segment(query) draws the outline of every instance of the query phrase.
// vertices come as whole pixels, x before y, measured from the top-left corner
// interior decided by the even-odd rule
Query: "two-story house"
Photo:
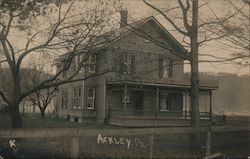
[[[191,88],[190,79],[184,79],[184,60],[188,60],[189,56],[187,52],[173,36],[153,17],[142,19],[131,24],[127,24],[127,11],[121,11],[121,27],[116,30],[103,34],[103,40],[109,41],[100,45],[95,53],[90,54],[88,67],[80,72],[78,76],[87,76],[92,73],[101,72],[107,70],[114,70],[110,72],[78,82],[70,83],[60,86],[56,102],[58,116],[70,119],[70,121],[79,122],[90,120],[100,124],[109,124],[129,127],[146,126],[186,126],[190,125],[190,90]],[[211,123],[212,103],[212,91],[218,88],[218,84],[216,81],[200,81],[200,96],[201,100],[200,104],[201,120],[201,125],[207,125]],[[63,76],[68,75],[64,72]]]

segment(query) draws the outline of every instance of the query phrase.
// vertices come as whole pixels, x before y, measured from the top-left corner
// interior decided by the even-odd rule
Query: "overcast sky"
[[[180,41],[182,40],[182,36],[174,31],[173,27],[161,16],[156,12],[149,7],[140,0],[120,0],[122,4],[123,8],[127,9],[129,13],[129,21],[133,21],[138,20],[145,17],[151,16],[155,16],[177,40]],[[200,63],[200,72],[213,72],[217,73],[220,72],[224,72],[240,74],[249,74],[249,67],[244,67],[237,65],[228,64],[220,63]],[[200,53],[205,54],[210,54],[222,57],[226,57],[230,58],[229,54],[233,52],[232,48],[226,47],[220,43],[216,42],[211,42],[204,46],[200,47]],[[227,4],[226,0],[210,0],[209,6],[214,9],[214,10],[219,16],[223,16],[225,14],[229,13],[232,9],[229,4]],[[177,6],[176,0],[149,0],[147,1],[162,9],[169,8],[173,6]],[[208,6],[203,6],[199,11],[199,15],[204,19],[213,17],[210,10],[209,10]],[[36,57],[32,57],[27,61],[33,61],[39,60],[39,56]],[[185,66],[185,71],[189,71],[190,65]],[[199,0],[200,5],[205,2],[204,0]],[[17,44],[21,41],[16,38],[15,39]],[[236,2],[238,0],[233,0]]]

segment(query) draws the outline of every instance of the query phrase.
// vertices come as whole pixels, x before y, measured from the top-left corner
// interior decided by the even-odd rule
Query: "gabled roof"
[[[94,44],[95,47],[94,48],[98,50],[105,48],[114,42],[120,39],[126,35],[134,31],[139,28],[144,24],[150,21],[154,22],[164,34],[164,36],[168,38],[169,40],[169,44],[177,51],[173,52],[169,52],[184,59],[188,59],[190,58],[188,52],[172,35],[167,31],[165,27],[161,25],[161,24],[155,17],[151,16],[149,17],[147,17],[134,22],[126,25],[126,26],[119,28],[113,30],[102,34],[96,37],[96,40]],[[62,58],[66,58],[68,53],[67,53],[60,56]],[[77,52],[87,51],[85,50],[87,49],[80,49],[82,50],[77,50]],[[167,46],[168,45],[164,46],[167,47]]]
[[[165,27],[161,25],[161,24],[155,17],[151,16],[150,17],[144,18],[140,20],[134,22],[128,25],[100,35],[96,43],[97,48],[104,48],[114,42],[120,39],[129,33],[134,31],[144,24],[150,21],[153,21],[159,28],[164,34],[164,36],[170,39],[169,44],[176,49],[176,51],[175,55],[179,56],[185,59],[189,59],[189,55],[187,50],[168,32]]]

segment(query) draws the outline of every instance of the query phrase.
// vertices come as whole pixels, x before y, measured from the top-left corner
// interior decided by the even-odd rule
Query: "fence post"
[[[79,137],[78,136],[74,136],[72,137],[71,148],[71,158],[78,158],[79,152]]]
[[[211,154],[211,132],[210,127],[207,133],[206,147],[206,156],[212,155]]]
[[[153,150],[154,140],[154,136],[152,133],[149,137],[149,143],[150,149],[149,153],[150,151],[149,158],[150,159],[154,158],[153,157]]]

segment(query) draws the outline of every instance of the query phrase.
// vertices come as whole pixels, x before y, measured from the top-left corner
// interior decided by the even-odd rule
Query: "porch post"
[[[159,105],[159,86],[157,86],[156,97],[156,125],[158,125],[158,119]]]
[[[212,117],[212,90],[209,91],[210,103],[209,114],[210,120]]]
[[[127,112],[127,84],[125,84],[124,87],[124,100],[123,98],[124,102],[124,116],[126,116]]]
[[[186,88],[185,91],[185,104],[184,105],[185,109],[184,107],[185,113],[185,119],[187,119],[187,98],[188,92]]]

